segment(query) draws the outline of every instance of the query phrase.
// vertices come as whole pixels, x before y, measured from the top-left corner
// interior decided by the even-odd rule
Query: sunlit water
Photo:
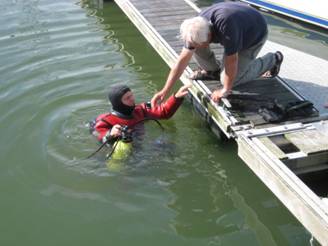
[[[106,150],[89,159],[84,158],[99,147],[88,131],[87,122],[99,114],[108,111],[107,93],[111,85],[123,82],[130,86],[135,94],[138,102],[147,101],[164,83],[168,69],[155,52],[114,3],[110,2],[100,6],[87,1],[78,2],[66,0],[52,1],[1,0],[0,5],[0,125],[1,133],[0,148],[1,152],[0,179],[1,200],[0,245],[205,245],[309,245],[310,235],[237,156],[236,147],[233,142],[220,143],[186,101],[172,119],[161,122],[166,129],[162,131],[154,122],[147,122],[145,126],[146,133],[142,145],[135,149],[122,171],[113,173],[107,169],[105,160]]]

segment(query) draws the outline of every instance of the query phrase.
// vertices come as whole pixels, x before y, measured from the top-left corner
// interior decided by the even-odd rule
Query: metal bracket
[[[244,131],[238,132],[237,135],[244,136],[250,138],[262,136],[270,136],[274,135],[283,134],[289,132],[305,129],[315,129],[315,128],[312,124],[306,125],[305,125],[301,123],[293,123],[295,124],[282,125],[268,128],[258,129],[252,129]]]

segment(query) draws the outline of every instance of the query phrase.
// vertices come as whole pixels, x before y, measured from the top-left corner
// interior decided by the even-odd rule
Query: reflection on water
[[[210,242],[214,245],[239,245],[241,241],[246,245],[300,245],[309,240],[309,236],[299,233],[296,221],[291,221],[281,214],[279,201],[269,195],[265,195],[259,190],[254,190],[258,185],[258,181],[240,178],[239,172],[248,172],[247,167],[240,168],[230,167],[240,162],[232,156],[225,155],[224,159],[230,164],[220,164],[213,160],[210,167],[204,168],[198,167],[197,171],[190,173],[178,176],[173,181],[171,178],[168,188],[176,195],[168,205],[177,213],[172,223],[178,233],[187,237],[200,238],[210,238]]]

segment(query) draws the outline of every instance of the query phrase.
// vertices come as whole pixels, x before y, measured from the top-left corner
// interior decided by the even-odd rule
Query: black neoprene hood
[[[108,95],[109,101],[111,102],[113,110],[128,116],[131,115],[134,109],[134,106],[129,106],[122,103],[122,98],[124,94],[131,90],[128,86],[124,85],[115,85],[110,88],[110,91]]]

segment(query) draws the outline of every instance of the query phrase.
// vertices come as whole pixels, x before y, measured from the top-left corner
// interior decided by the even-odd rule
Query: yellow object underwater
[[[124,142],[120,140],[112,146],[116,149],[114,151],[112,154],[107,163],[107,166],[110,171],[119,171],[123,169],[126,158],[131,154],[132,148],[132,142]]]

